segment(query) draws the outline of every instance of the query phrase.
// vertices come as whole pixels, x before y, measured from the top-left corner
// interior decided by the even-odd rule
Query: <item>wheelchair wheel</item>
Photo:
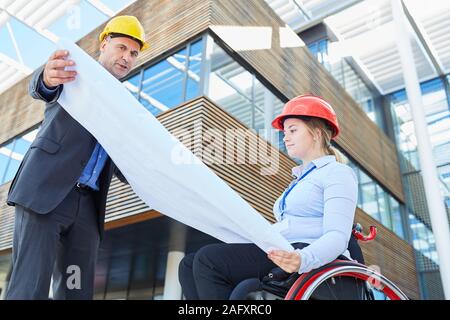
[[[408,300],[408,298],[398,287],[385,277],[363,265],[351,262],[340,262],[336,262],[303,275],[298,278],[285,297],[285,300],[304,300],[315,299],[354,300]]]

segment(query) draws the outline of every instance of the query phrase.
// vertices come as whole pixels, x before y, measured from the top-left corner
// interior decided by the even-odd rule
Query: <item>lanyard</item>
[[[289,186],[287,190],[283,193],[282,197],[279,203],[279,209],[282,216],[286,206],[286,198],[287,196],[296,185],[312,171],[317,167],[315,165],[310,169],[303,175],[297,180]]]

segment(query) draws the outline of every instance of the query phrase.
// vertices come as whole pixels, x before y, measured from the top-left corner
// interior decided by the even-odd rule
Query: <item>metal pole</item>
[[[443,198],[440,191],[439,186],[438,173],[434,162],[431,143],[430,142],[419,83],[412,52],[413,52],[409,41],[409,33],[406,27],[405,18],[402,5],[401,0],[391,0],[393,17],[395,25],[396,39],[398,49],[400,54],[406,91],[411,110],[414,123],[417,142],[417,146],[427,202],[439,260],[441,279],[446,300],[450,300],[450,235],[449,224]]]

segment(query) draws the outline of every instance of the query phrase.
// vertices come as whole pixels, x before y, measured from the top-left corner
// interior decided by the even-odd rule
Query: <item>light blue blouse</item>
[[[284,193],[276,200],[273,210],[277,221],[272,227],[279,231],[290,243],[301,242],[310,244],[307,248],[297,249],[303,259],[298,273],[304,273],[320,267],[334,260],[341,254],[351,258],[347,249],[353,225],[358,193],[358,183],[355,173],[349,166],[337,162],[334,156],[328,155],[311,161],[305,168],[299,166],[292,169],[293,174],[298,182],[285,197],[284,211],[279,206]],[[306,176],[301,177],[306,173],[315,166]]]

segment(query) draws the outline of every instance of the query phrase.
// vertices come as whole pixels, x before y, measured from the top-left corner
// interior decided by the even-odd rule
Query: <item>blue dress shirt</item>
[[[308,272],[332,261],[342,254],[350,258],[347,248],[351,233],[357,203],[358,185],[355,173],[349,166],[337,162],[334,156],[329,155],[314,160],[305,167],[299,166],[292,169],[293,175],[299,180],[284,198],[284,205],[280,207],[280,202],[283,198],[284,192],[276,201],[273,208],[277,223],[273,225],[274,229],[280,232],[290,243],[301,242],[311,244],[303,249],[297,249],[301,256],[302,261],[299,273]]]

